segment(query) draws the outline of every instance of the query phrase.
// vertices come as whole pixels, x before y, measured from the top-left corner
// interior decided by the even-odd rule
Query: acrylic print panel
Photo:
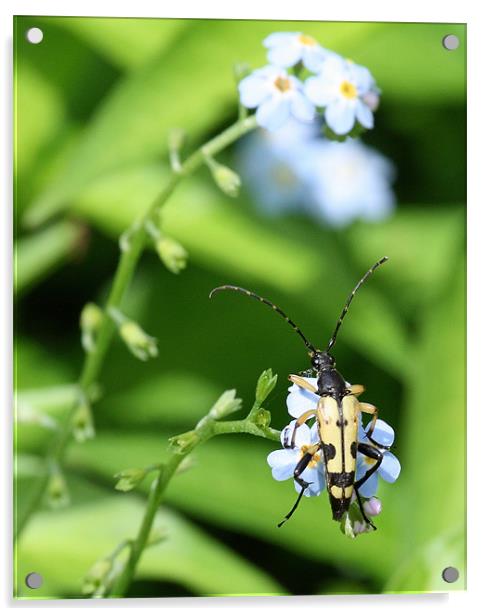
[[[102,597],[316,594],[449,591],[465,588],[465,133],[465,26],[449,24],[353,23],[31,17],[15,18],[15,534],[15,597],[27,599]],[[231,289],[210,290],[225,284],[244,287],[278,305],[301,329],[297,332],[266,304]],[[332,333],[348,296],[365,271],[388,255],[359,289],[334,341]],[[278,528],[302,491],[304,495],[292,516]]]

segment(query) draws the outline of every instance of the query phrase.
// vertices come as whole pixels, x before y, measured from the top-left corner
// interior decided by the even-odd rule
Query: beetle
[[[307,349],[311,362],[311,369],[297,375],[293,374],[289,375],[289,380],[298,386],[319,396],[316,407],[308,410],[297,419],[290,440],[288,433],[284,437],[284,447],[294,447],[297,428],[315,416],[318,426],[319,442],[305,448],[294,470],[294,478],[301,488],[299,495],[293,507],[278,526],[282,526],[292,515],[297,508],[306,489],[310,484],[303,480],[301,476],[316,454],[321,450],[325,464],[327,488],[333,519],[339,522],[349,509],[354,491],[362,515],[367,524],[376,531],[375,526],[365,514],[359,490],[362,485],[378,470],[383,458],[382,450],[389,448],[377,443],[372,436],[378,416],[378,410],[374,405],[358,401],[358,396],[365,391],[364,385],[350,385],[337,370],[335,358],[330,353],[335,344],[339,330],[357,291],[375,270],[389,259],[384,256],[368,270],[355,286],[344,305],[326,349],[322,351],[311,344],[297,325],[274,303],[255,293],[244,288],[232,285],[225,285],[214,288],[210,294],[210,298],[220,291],[235,291],[246,295],[266,304],[286,320],[303,341]],[[360,480],[355,480],[357,451],[375,461]],[[366,434],[369,442],[363,443],[358,440],[359,417],[361,413],[372,414],[372,419]],[[304,378],[313,374],[317,376],[317,386],[312,385]]]

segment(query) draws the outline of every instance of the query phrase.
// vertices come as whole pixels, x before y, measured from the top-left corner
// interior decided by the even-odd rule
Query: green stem
[[[183,460],[190,454],[197,445],[206,441],[215,436],[223,434],[239,434],[246,433],[276,441],[280,441],[280,431],[267,427],[261,427],[255,424],[252,419],[260,409],[254,404],[247,418],[242,420],[220,422],[207,415],[200,421],[194,431],[197,438],[182,452],[173,453],[167,463],[163,465],[152,486],[146,508],[136,539],[132,542],[129,557],[122,572],[117,580],[111,593],[115,597],[124,597],[134,577],[138,563],[147,545],[153,523],[167,486]]]
[[[88,397],[91,387],[97,380],[116,328],[115,324],[109,314],[110,309],[119,310],[124,294],[130,283],[146,242],[146,226],[148,222],[154,220],[162,207],[172,194],[182,179],[190,175],[205,162],[205,157],[217,154],[244,135],[257,127],[255,114],[239,120],[195,151],[181,166],[179,171],[173,171],[167,184],[148,209],[143,218],[134,225],[127,250],[122,252],[104,311],[104,315],[97,338],[96,347],[93,352],[86,355],[79,381],[80,392]],[[71,424],[76,408],[76,404],[56,434],[55,439],[49,448],[49,460],[61,466],[70,440],[72,428]],[[48,469],[40,482],[38,489],[23,517],[16,523],[15,534],[17,538],[32,515],[38,509],[49,481]]]

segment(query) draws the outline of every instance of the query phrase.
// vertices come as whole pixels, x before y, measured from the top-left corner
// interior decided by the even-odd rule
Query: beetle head
[[[318,372],[322,371],[326,369],[334,368],[336,364],[335,358],[328,353],[324,351],[317,350],[311,353],[310,353],[312,368]]]

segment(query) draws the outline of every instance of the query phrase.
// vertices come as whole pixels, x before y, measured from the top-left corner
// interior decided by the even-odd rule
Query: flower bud
[[[268,428],[271,422],[271,412],[265,409],[260,409],[254,417],[253,420],[256,426],[262,429]]]
[[[169,443],[171,449],[174,453],[183,454],[187,453],[190,450],[198,443],[199,437],[197,433],[193,430],[170,438]]]
[[[151,357],[155,357],[158,355],[157,342],[156,338],[147,335],[137,323],[133,321],[127,320],[120,325],[119,332],[122,338],[131,352],[138,358],[143,361],[147,360]]]
[[[126,469],[116,474],[115,477],[118,480],[115,486],[115,489],[120,491],[127,492],[132,490],[139,485],[146,476],[147,472],[145,469],[132,468],[130,469]]]
[[[66,482],[60,470],[56,469],[51,474],[48,483],[46,494],[49,507],[53,509],[58,509],[67,506],[70,501],[69,494]]]
[[[242,405],[242,401],[240,398],[236,398],[236,390],[232,389],[224,392],[215,403],[209,413],[210,418],[217,420],[239,410]]]
[[[83,349],[88,353],[93,351],[95,347],[95,343],[96,335],[98,332],[103,319],[103,312],[95,303],[87,303],[81,311],[80,319],[81,339]]]
[[[341,529],[344,534],[350,538],[354,538],[360,534],[371,532],[373,529],[364,519],[356,499],[353,499],[347,512],[343,516],[341,522]],[[365,502],[364,503],[364,511],[366,511]]]
[[[82,401],[77,408],[74,413],[72,421],[72,426],[74,438],[81,443],[87,440],[94,438],[95,432],[92,414],[90,406],[86,401]]]
[[[168,138],[168,147],[170,152],[179,151],[183,146],[186,138],[186,134],[184,129],[176,127],[177,128],[173,128],[169,131]]]
[[[380,97],[378,92],[372,90],[372,91],[367,92],[363,97],[363,102],[369,107],[371,111],[375,112],[378,109],[380,101]]]
[[[162,528],[155,528],[151,530],[147,543],[147,547],[155,545],[161,542],[167,538],[168,534],[166,530]]]
[[[231,197],[237,197],[239,193],[241,185],[241,180],[238,174],[227,166],[220,164],[213,160],[209,165],[214,180],[218,187],[226,194]]]
[[[381,513],[382,505],[381,501],[377,497],[373,497],[364,501],[363,505],[366,515],[371,516],[376,516]]]
[[[51,430],[57,430],[58,424],[56,420],[46,413],[44,413],[35,407],[25,402],[19,402],[17,406],[16,421],[22,423],[36,425]]]
[[[273,390],[275,388],[278,376],[273,374],[271,369],[266,369],[260,376],[257,383],[256,392],[256,402],[259,406],[264,402]]]
[[[81,593],[85,595],[91,595],[98,594],[104,588],[106,580],[112,569],[113,563],[110,559],[106,558],[96,562],[89,570],[86,574],[83,580]]]
[[[355,521],[353,524],[353,532],[355,536],[368,532],[368,524],[363,520],[361,521]]]
[[[167,236],[161,236],[156,240],[155,245],[158,254],[161,260],[171,273],[177,274],[186,267],[188,257],[188,253],[182,245],[174,239]]]

